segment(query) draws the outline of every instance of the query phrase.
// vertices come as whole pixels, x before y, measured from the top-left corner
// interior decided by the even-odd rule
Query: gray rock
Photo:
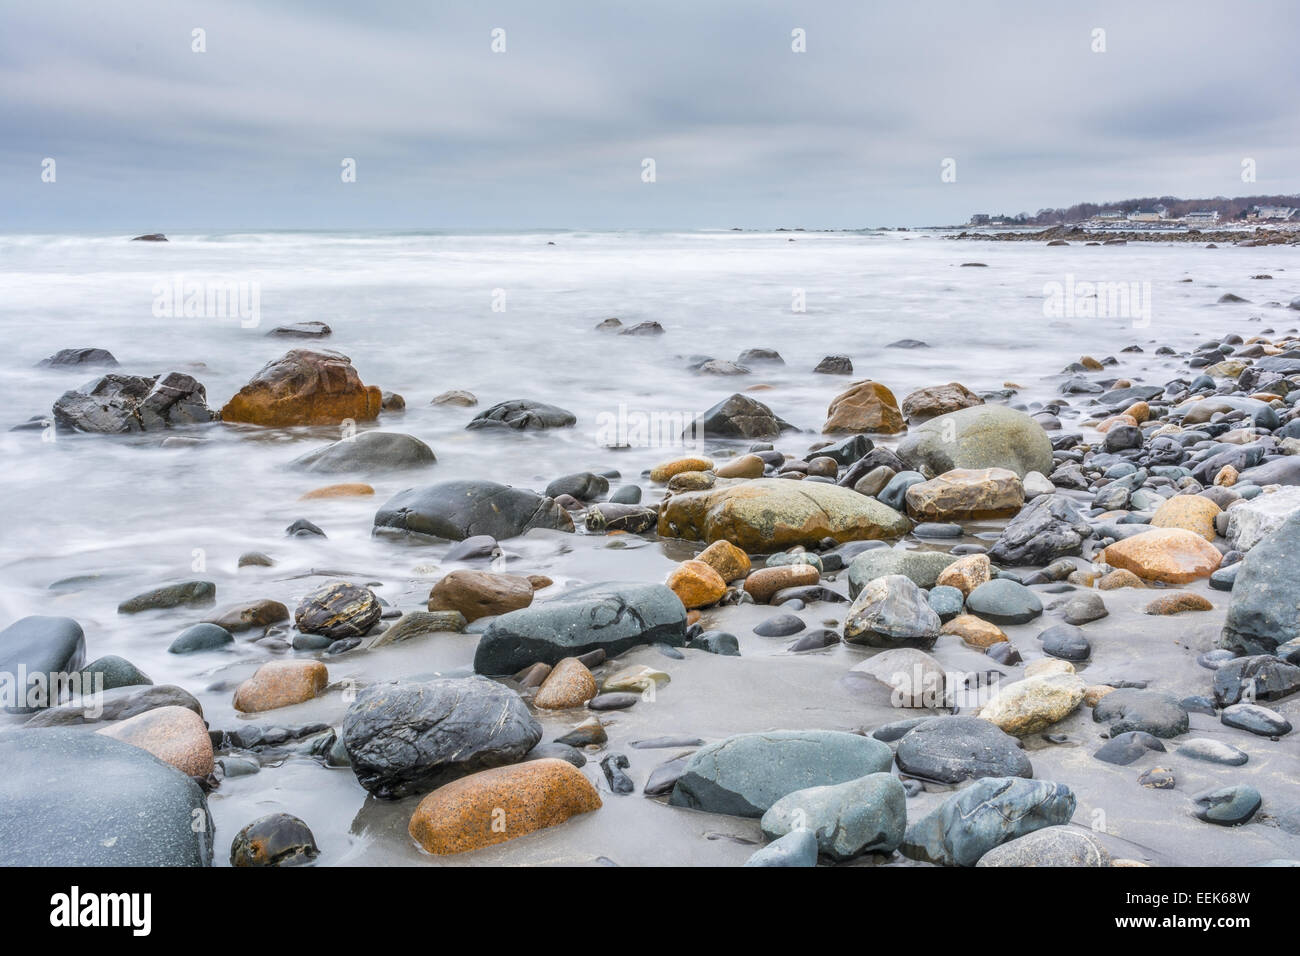
[[[89,724],[127,719],[150,710],[166,706],[182,706],[202,716],[202,709],[198,701],[188,692],[176,685],[130,685],[104,691],[103,695],[92,695],[89,699],[77,698],[36,713],[25,722],[24,728],[43,728]]]
[[[346,638],[364,636],[379,620],[383,611],[377,597],[369,588],[345,582],[331,582],[315,589],[306,595],[294,612],[295,625],[302,633],[319,635],[334,641]]]
[[[544,492],[546,496],[554,498],[567,494],[581,501],[589,501],[608,493],[609,489],[609,480],[603,476],[588,472],[579,472],[557,478],[548,485]]]
[[[969,612],[996,624],[1023,624],[1042,614],[1042,603],[1028,587],[1007,578],[996,578],[979,585],[968,595],[966,605]]]
[[[515,537],[534,528],[573,531],[572,519],[554,500],[525,489],[518,489],[487,481],[466,480],[445,482],[399,492],[376,512],[374,523],[376,532],[407,532],[459,541],[476,536],[487,535],[499,540]]]
[[[424,467],[435,463],[436,458],[432,449],[422,441],[407,434],[379,431],[365,431],[304,454],[289,463],[290,468],[318,474],[381,473]]]
[[[859,593],[847,613],[844,625],[844,641],[886,648],[901,647],[930,648],[936,643],[941,627],[939,615],[930,607],[920,589],[911,579],[901,574],[891,574],[870,581]]]
[[[1291,722],[1275,711],[1255,704],[1238,703],[1227,707],[1221,712],[1221,721],[1224,725],[1244,730],[1259,736],[1278,737],[1288,734],[1292,728]]]
[[[130,661],[115,655],[107,655],[92,662],[81,669],[80,673],[93,679],[102,679],[105,690],[131,686],[152,685],[153,681]]]
[[[168,648],[168,653],[182,654],[215,649],[234,643],[234,638],[225,628],[209,623],[200,623],[191,626],[180,633]]]
[[[375,648],[437,633],[456,633],[463,632],[467,624],[465,617],[460,611],[412,611],[404,614],[389,627],[373,639],[369,646]]]
[[[118,607],[118,613],[131,614],[148,610],[167,609],[184,606],[206,606],[215,603],[216,587],[212,582],[195,580],[162,586],[137,595],[122,602]]]
[[[735,635],[726,632],[716,631],[707,631],[690,640],[688,647],[693,649],[724,656],[740,656],[738,640]]]
[[[1093,593],[1085,592],[1068,601],[1064,609],[1064,617],[1067,625],[1079,625],[1091,622],[1106,617],[1109,613],[1100,595]]]
[[[68,348],[62,349],[38,363],[36,367],[53,368],[60,368],[94,366],[116,367],[119,363],[109,351],[101,348],[86,347],[82,348]]]
[[[816,867],[819,848],[817,837],[810,829],[793,830],[754,853],[745,863],[745,867]]]
[[[1119,688],[1107,694],[1094,706],[1092,715],[1095,722],[1108,724],[1110,734],[1114,736],[1131,731],[1142,731],[1160,738],[1172,738],[1187,732],[1189,728],[1188,714],[1179,701],[1171,695],[1152,690],[1133,688]]]
[[[1153,735],[1142,731],[1130,731],[1113,735],[1093,756],[1099,760],[1121,766],[1127,766],[1151,752],[1166,752],[1166,749],[1159,739]]]
[[[1194,814],[1200,820],[1222,826],[1235,826],[1246,822],[1252,818],[1261,806],[1262,799],[1258,790],[1248,785],[1235,785],[1200,794],[1194,798]]]
[[[517,399],[496,404],[475,416],[467,425],[466,429],[495,428],[508,428],[516,430],[539,430],[573,426],[576,422],[576,417],[573,413],[559,407],[531,400]]]
[[[1066,826],[1052,826],[1037,830],[989,850],[978,860],[977,867],[1109,867],[1113,859],[1091,832]]]
[[[1216,703],[1222,706],[1235,704],[1242,700],[1274,701],[1284,699],[1300,690],[1300,668],[1277,657],[1264,654],[1258,654],[1229,660],[1216,669],[1213,682],[1213,690]]]
[[[685,434],[694,437],[760,439],[778,437],[782,431],[794,428],[790,424],[776,417],[768,406],[744,394],[736,393],[709,409],[687,428]]]
[[[1049,474],[1053,464],[1051,442],[1041,425],[1025,414],[1002,405],[978,405],[937,416],[911,429],[897,448],[897,454],[908,467],[933,477],[956,468],[1009,468],[1022,478],[1031,471]]]
[[[918,724],[899,741],[896,758],[900,770],[912,776],[948,784],[984,777],[1033,777],[1032,766],[1018,739],[1007,734],[990,722],[977,717],[956,715],[926,719]]]
[[[1092,535],[1092,529],[1079,513],[1072,500],[1062,495],[1038,497],[1020,511],[1007,525],[989,551],[990,560],[1005,566],[1046,565],[1061,557],[1080,554],[1083,542]]]
[[[147,377],[110,373],[78,389],[65,392],[54,404],[52,414],[57,427],[66,430],[107,434],[120,434],[162,430],[170,427],[212,422],[217,414],[207,406],[205,388],[189,375],[171,371],[163,376]]]
[[[888,772],[871,774],[839,784],[818,786],[790,793],[776,802],[763,814],[760,825],[766,837],[775,839],[800,830],[809,830],[815,835],[820,852],[837,861],[844,861],[865,853],[892,853],[902,841],[906,828],[906,794],[900,781]]]
[[[1044,653],[1056,658],[1075,662],[1088,660],[1091,654],[1091,646],[1081,628],[1071,624],[1059,624],[1048,628],[1037,636],[1042,643]]]
[[[956,556],[942,552],[922,551],[908,551],[891,548],[879,548],[862,552],[851,559],[848,571],[850,597],[855,598],[869,581],[891,574],[902,574],[910,579],[921,588],[929,589],[935,586],[938,576],[946,567],[957,560]]]
[[[1207,762],[1231,766],[1239,766],[1248,762],[1248,756],[1244,751],[1224,742],[1208,738],[1192,738],[1181,743],[1176,751],[1179,755]]]
[[[20,619],[0,632],[0,673],[8,674],[13,682],[14,706],[5,708],[12,713],[31,713],[57,701],[60,676],[78,671],[85,661],[85,638],[81,626],[71,618],[47,616],[29,616]],[[18,681],[20,672],[28,675],[25,682]]]

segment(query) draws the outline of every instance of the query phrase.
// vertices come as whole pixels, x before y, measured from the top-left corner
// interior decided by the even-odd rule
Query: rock
[[[1131,571],[1120,569],[1116,569],[1105,574],[1097,582],[1098,590],[1113,590],[1131,587],[1141,588],[1145,586],[1144,581]]]
[[[317,857],[319,852],[314,836],[306,823],[297,817],[286,813],[273,813],[259,818],[242,828],[233,839],[230,854],[231,867],[291,866],[309,862]]]
[[[215,602],[215,585],[208,581],[189,581],[181,583],[163,586],[135,596],[118,604],[118,613],[133,614],[148,610],[167,609],[184,606],[201,606],[210,605]]]
[[[160,376],[134,376],[110,373],[79,388],[65,392],[53,405],[52,416],[58,429],[103,434],[121,434],[164,430],[172,427],[211,422],[215,416],[207,404],[205,387],[190,376],[176,371]]]
[[[1288,734],[1292,728],[1291,723],[1275,711],[1255,704],[1240,703],[1225,707],[1221,714],[1221,722],[1226,726],[1248,731],[1259,736],[1276,738]]]
[[[706,631],[693,638],[686,644],[689,648],[723,656],[740,656],[738,641],[734,634],[718,631]]]
[[[460,611],[414,611],[405,613],[386,629],[373,637],[368,645],[371,649],[437,633],[458,633],[463,631],[468,623]]]
[[[744,590],[754,598],[756,603],[767,603],[779,592],[788,588],[816,585],[820,579],[818,568],[814,565],[799,563],[769,567],[751,572],[744,582]]]
[[[894,434],[905,430],[906,426],[893,393],[882,384],[869,380],[864,380],[852,384],[847,390],[836,397],[828,407],[827,420],[822,429],[823,434],[850,433],[879,433]]]
[[[639,534],[654,528],[658,520],[658,509],[638,505],[607,502],[594,504],[587,509],[585,523],[588,530],[599,533],[624,532],[631,534]]]
[[[1100,559],[1114,567],[1130,570],[1145,580],[1169,584],[1185,584],[1202,577],[1207,577],[1220,566],[1222,555],[1202,537],[1188,530],[1169,528],[1150,530],[1116,542],[1105,548]]]
[[[379,414],[383,402],[380,388],[363,384],[348,357],[336,352],[295,349],[266,365],[221,409],[221,420],[274,427],[309,425],[338,425],[349,419],[355,422],[373,421]]]
[[[903,574],[920,587],[928,589],[934,587],[940,574],[957,560],[955,556],[942,552],[908,551],[886,548],[880,548],[861,553],[852,559],[849,565],[849,591],[851,597],[856,597],[869,581],[891,574]]]
[[[320,339],[332,335],[332,330],[326,323],[316,320],[309,320],[275,327],[267,333],[267,337],[303,339]]]
[[[69,702],[40,711],[26,721],[24,728],[75,726],[127,719],[156,708],[172,705],[182,706],[202,716],[202,709],[197,700],[186,691],[173,685],[129,685],[86,697],[72,697]]]
[[[1068,623],[1052,626],[1040,633],[1038,638],[1042,643],[1044,653],[1053,657],[1074,662],[1087,661],[1091,654],[1091,646],[1081,628]]]
[[[163,706],[106,726],[96,732],[142,749],[189,776],[204,777],[211,773],[214,767],[212,742],[202,717],[191,710],[180,706]]]
[[[745,577],[751,569],[751,563],[747,554],[725,539],[720,539],[707,547],[697,556],[697,560],[713,568],[726,583]]]
[[[1007,733],[1017,736],[1023,736],[1046,728],[1068,716],[1083,702],[1085,686],[1083,680],[1074,674],[1051,674],[1032,677],[1002,685],[994,696],[981,710],[979,716],[993,723]]]
[[[1150,525],[1155,528],[1180,528],[1195,533],[1211,542],[1216,538],[1214,520],[1221,510],[1213,501],[1198,495],[1178,495],[1167,500],[1158,507],[1151,519]]]
[[[985,777],[1033,777],[1032,766],[1018,739],[1005,733],[988,721],[972,716],[947,716],[924,720],[899,740],[896,756],[899,769],[906,774],[926,780],[949,784]]]
[[[1267,494],[1261,494],[1252,499],[1235,505],[1227,510],[1227,532],[1225,536],[1235,550],[1245,552],[1249,551],[1280,527],[1290,516],[1300,511],[1300,486],[1286,486]]]
[[[436,462],[436,457],[429,446],[415,437],[401,433],[377,431],[366,431],[307,453],[291,461],[289,467],[311,473],[328,474],[357,473],[380,473],[425,467]]]
[[[941,633],[955,635],[970,646],[985,650],[995,644],[1008,641],[1007,635],[994,624],[971,614],[960,614],[943,625]]]
[[[313,660],[284,660],[262,663],[251,677],[240,684],[235,693],[233,701],[234,708],[242,713],[256,713],[304,702],[317,696],[328,683],[328,673],[324,664]]]
[[[528,578],[517,575],[474,570],[455,570],[444,576],[432,588],[427,603],[428,611],[459,611],[469,623],[483,617],[500,615],[532,605],[534,590]]]
[[[1164,745],[1154,735],[1140,731],[1128,731],[1123,733],[1115,734],[1093,755],[1095,759],[1121,766],[1126,766],[1145,756],[1151,751],[1166,752]]]
[[[1219,646],[1249,654],[1272,654],[1278,646],[1300,636],[1300,581],[1295,574],[1295,555],[1300,552],[1300,513],[1286,518],[1280,526],[1251,549],[1242,561],[1231,591],[1231,599]]]
[[[620,331],[619,335],[637,336],[641,337],[650,336],[656,336],[665,334],[665,330],[659,322],[655,321],[643,321]]]
[[[1094,721],[1107,724],[1112,737],[1132,731],[1141,731],[1163,739],[1175,737],[1187,732],[1189,728],[1188,714],[1176,698],[1170,695],[1151,690],[1132,688],[1120,688],[1108,694],[1095,705],[1092,716]]]
[[[1200,794],[1194,798],[1194,815],[1202,821],[1222,826],[1236,826],[1249,821],[1262,805],[1262,798],[1258,790],[1248,785],[1234,785]]]
[[[587,703],[590,710],[602,711],[627,709],[633,706],[641,699],[639,694],[614,692],[616,693],[601,693]]]
[[[939,586],[949,586],[957,588],[964,597],[968,596],[975,588],[991,579],[992,570],[989,558],[983,554],[972,554],[960,558],[945,567],[936,577],[935,584]]]
[[[716,603],[726,594],[727,588],[726,583],[714,568],[700,560],[689,560],[680,564],[671,571],[665,583],[678,597],[687,609],[702,608]]]
[[[969,612],[999,625],[1027,623],[1042,613],[1042,604],[1036,595],[1028,588],[1008,578],[995,578],[976,587],[967,597],[966,605]]]
[[[468,480],[444,482],[400,492],[383,505],[374,516],[375,530],[414,533],[458,541],[474,536],[488,535],[498,540],[512,538],[534,528],[567,531],[573,530],[572,519],[554,500],[524,489],[517,489],[487,481]]]
[[[926,597],[930,605],[944,622],[950,621],[960,615],[964,606],[964,598],[961,591],[954,587],[939,585],[932,589]]]
[[[1004,469],[990,468],[977,470],[955,469],[930,480],[912,484],[906,490],[907,512],[915,520],[954,521],[1003,517],[1017,514],[1024,502],[1022,483],[1015,473]]]
[[[1049,564],[1060,557],[1079,554],[1084,541],[1092,535],[1092,528],[1079,513],[1071,500],[1061,494],[1036,498],[1008,523],[997,540],[989,550],[989,558],[999,564],[1014,566]]]
[[[905,575],[893,574],[870,581],[860,591],[847,613],[844,626],[844,638],[846,642],[889,648],[903,646],[928,649],[934,645],[941,627],[939,616],[928,604],[917,585]]]
[[[433,398],[429,404],[434,405],[448,405],[460,407],[470,407],[477,406],[478,400],[476,396],[466,390],[452,389],[441,393]]]
[[[476,651],[474,665],[476,673],[509,674],[539,660],[552,665],[565,657],[578,656],[600,649],[612,658],[635,646],[662,643],[681,647],[685,642],[686,610],[678,598],[666,585],[594,584],[573,589],[563,596],[495,618],[487,627]]]
[[[202,789],[187,776],[142,749],[100,734],[87,734],[70,728],[0,734],[0,763],[6,770],[0,777],[0,865],[53,867],[210,866],[213,826]]]
[[[765,467],[763,460],[756,455],[746,454],[732,459],[714,469],[715,475],[720,478],[757,478],[762,477]]]
[[[687,428],[685,434],[690,437],[701,438],[727,438],[766,439],[778,437],[782,431],[794,427],[775,416],[766,405],[740,393],[736,393],[709,409]]]
[[[1214,672],[1214,701],[1221,706],[1235,704],[1242,700],[1274,701],[1284,699],[1300,690],[1300,667],[1267,654],[1260,654],[1242,657],[1227,661]]]
[[[116,655],[106,655],[83,667],[79,672],[85,679],[98,680],[102,679],[104,690],[143,685],[152,685],[153,681],[132,663]]]
[[[1110,867],[1113,862],[1111,856],[1091,832],[1063,826],[1050,826],[1039,829],[993,848],[980,857],[976,867]]]
[[[339,483],[321,487],[303,494],[299,500],[313,500],[373,496],[374,488],[367,483]]]
[[[283,603],[267,599],[263,599],[232,606],[223,610],[207,622],[222,627],[231,633],[235,633],[266,628],[278,623],[288,621],[290,617],[288,609]]]
[[[115,367],[119,365],[112,353],[105,349],[90,347],[70,348],[61,349],[54,354],[40,361],[36,367],[51,368],[98,366]]]
[[[425,851],[439,856],[480,849],[563,823],[571,817],[601,808],[600,796],[581,771],[561,759],[543,759],[509,766],[483,770],[441,786],[422,800],[409,820],[409,834]]]
[[[496,428],[508,428],[516,430],[543,430],[553,428],[569,427],[576,424],[576,416],[568,410],[544,403],[525,399],[515,399],[494,405],[474,417],[467,425],[467,429]]]
[[[803,631],[806,626],[800,617],[793,614],[780,614],[762,621],[752,630],[756,635],[764,637],[785,637]]]
[[[590,671],[578,659],[570,657],[559,661],[541,686],[533,700],[534,707],[546,709],[561,709],[581,706],[596,696],[598,690],[596,682]]]
[[[902,404],[902,411],[908,422],[915,424],[961,409],[985,404],[984,400],[961,384],[954,382],[944,385],[927,387],[914,391],[905,397]]]
[[[953,795],[928,815],[908,828],[901,850],[903,854],[914,859],[946,865],[973,866],[993,848],[1037,830],[1068,823],[1075,810],[1076,802],[1073,792],[1065,785],[1045,781],[992,777],[982,779]]]
[[[557,497],[566,494],[583,501],[590,501],[609,493],[609,480],[603,476],[588,472],[577,472],[554,480],[548,485],[544,493],[547,497]]]
[[[1092,622],[1108,616],[1108,611],[1102,599],[1098,594],[1086,592],[1069,600],[1064,607],[1064,619],[1068,625],[1079,625]]]
[[[382,609],[374,592],[368,588],[345,582],[333,582],[315,589],[304,598],[295,611],[295,626],[304,633],[321,635],[333,641],[366,634],[380,618]]]
[[[1213,604],[1201,595],[1188,592],[1164,595],[1148,603],[1144,609],[1144,613],[1154,615],[1172,615],[1187,611],[1206,611],[1213,610]]]
[[[818,786],[790,793],[777,801],[762,815],[760,827],[769,839],[776,839],[801,830],[810,830],[816,838],[820,852],[834,860],[845,861],[865,853],[891,854],[902,841],[906,827],[906,796],[902,783],[889,773],[875,773],[839,784]]]
[[[827,355],[813,369],[813,373],[844,375],[853,375],[853,366],[850,357],[846,355]]]
[[[1021,478],[1031,470],[1046,474],[1052,471],[1052,452],[1051,443],[1042,427],[1027,415],[1002,405],[981,405],[943,414],[922,423],[910,431],[897,448],[897,454],[907,466],[927,476],[935,476],[956,469],[1006,468]]]
[[[202,623],[191,626],[180,633],[168,648],[169,653],[182,654],[215,649],[234,643],[234,638],[225,628],[209,623]]]
[[[942,665],[930,655],[911,647],[900,647],[881,651],[855,665],[849,673],[853,675],[864,675],[879,682],[889,690],[891,706],[902,708],[935,708],[946,706],[953,689],[946,686],[947,675]]]
[[[911,526],[906,518],[877,501],[832,484],[769,479],[760,479],[704,491],[674,494],[665,499],[659,514],[658,533],[663,537],[675,537],[712,542],[725,539],[744,550],[760,553],[781,550],[797,545],[814,546],[829,537],[840,542],[898,537]]]
[[[539,742],[543,732],[520,697],[505,686],[478,676],[465,678],[443,678],[427,681],[399,681],[376,684],[360,692],[343,719],[342,735],[352,768],[362,786],[374,796],[389,799],[424,791],[477,771],[517,762]]]
[[[1248,762],[1248,755],[1243,751],[1224,742],[1208,738],[1192,738],[1181,743],[1177,750],[1178,754],[1189,758],[1229,766],[1239,766]]]
[[[810,829],[796,829],[775,840],[767,846],[755,852],[745,863],[745,867],[816,867],[819,849],[818,838]]]
[[[7,676],[14,702],[4,708],[12,713],[30,713],[58,702],[59,675],[75,673],[85,661],[85,638],[81,626],[72,618],[35,615],[22,618],[0,631],[0,673]],[[18,675],[26,675],[25,681]]]

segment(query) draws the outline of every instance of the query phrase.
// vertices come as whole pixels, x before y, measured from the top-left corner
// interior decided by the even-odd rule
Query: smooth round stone
[[[804,609],[805,605],[804,601],[798,598],[790,598],[790,599],[780,602],[779,607],[791,611],[796,611]]]
[[[740,656],[739,644],[736,636],[730,633],[721,631],[706,631],[691,640],[688,646],[689,648],[723,656]]]
[[[599,711],[626,709],[636,704],[640,698],[639,694],[623,692],[614,692],[599,695],[587,702],[588,708]]]
[[[1029,833],[995,847],[984,854],[977,863],[976,867],[1109,867],[1112,862],[1111,856],[1098,841],[1093,833],[1069,826],[1048,826]]]
[[[587,759],[583,753],[574,747],[556,742],[537,744],[522,760],[526,761],[553,758],[564,760],[578,768],[585,766]]]
[[[1009,578],[1000,577],[986,582],[975,588],[967,598],[966,607],[968,612],[997,624],[1024,624],[1040,615],[1043,609],[1040,600],[1029,588]]]
[[[1176,737],[1187,732],[1189,724],[1188,715],[1176,698],[1162,692],[1132,687],[1120,687],[1099,700],[1093,708],[1092,718],[1095,722],[1107,724],[1112,736],[1131,731],[1142,731],[1164,739]]]
[[[922,474],[916,471],[902,471],[893,476],[877,496],[878,501],[898,511],[904,510],[907,489],[926,480]]]
[[[915,777],[950,784],[983,777],[1031,777],[1033,773],[1031,763],[1017,739],[1005,733],[990,722],[974,716],[948,716],[924,720],[899,740],[896,757],[900,771]]]
[[[952,523],[922,522],[913,527],[912,532],[916,537],[934,539],[961,538],[963,531],[960,525]]]
[[[304,651],[316,651],[330,648],[334,642],[329,638],[322,635],[298,633],[293,636],[292,644],[293,650]]]
[[[1064,615],[1066,623],[1070,625],[1079,625],[1091,622],[1107,616],[1108,611],[1101,597],[1093,593],[1085,593],[1073,598],[1064,607]]]
[[[1115,736],[1094,753],[1095,758],[1104,762],[1125,766],[1132,763],[1146,755],[1149,751],[1165,752],[1166,748],[1160,740],[1152,735],[1141,731],[1130,731]]]
[[[237,833],[232,843],[230,855],[231,866],[238,867],[289,866],[309,862],[320,853],[312,832],[301,819],[287,813],[275,813],[263,817],[249,824]]]
[[[132,663],[116,655],[106,655],[83,667],[80,673],[91,676],[92,684],[96,675],[102,675],[103,689],[107,690],[121,687],[141,685],[152,685],[153,681]]]
[[[765,847],[755,852],[745,863],[745,867],[816,867],[818,853],[818,842],[816,836],[810,828],[795,829],[775,840]]]
[[[1222,826],[1234,826],[1247,822],[1258,810],[1262,802],[1260,792],[1250,785],[1235,785],[1201,794],[1194,798],[1195,816],[1200,820]]]
[[[788,647],[789,652],[798,652],[823,649],[840,643],[840,635],[834,630],[822,628],[805,633]]]
[[[1240,703],[1225,708],[1221,714],[1221,721],[1224,725],[1244,730],[1260,736],[1271,737],[1279,737],[1291,732],[1292,724],[1279,713],[1256,704]]]
[[[1211,588],[1223,591],[1231,591],[1242,566],[1242,561],[1218,569],[1209,576],[1209,584]]]
[[[626,504],[639,504],[642,499],[642,490],[640,486],[636,485],[624,485],[613,492],[609,499],[611,503]]]
[[[1091,654],[1091,646],[1081,628],[1069,623],[1053,625],[1037,636],[1042,643],[1044,653],[1060,659],[1075,662],[1088,660]]]
[[[1176,751],[1179,755],[1207,762],[1231,766],[1239,766],[1248,762],[1248,756],[1244,751],[1224,742],[1208,738],[1194,738],[1182,742]]]
[[[964,605],[964,597],[960,589],[946,585],[940,585],[930,589],[927,598],[930,606],[942,621],[946,622],[960,614]]]
[[[168,648],[169,653],[182,654],[215,649],[234,643],[234,638],[224,627],[210,623],[200,623],[187,628],[179,634]]]
[[[762,622],[753,629],[754,634],[765,637],[783,637],[792,635],[805,629],[806,625],[798,616],[791,614],[781,614],[768,619]]]

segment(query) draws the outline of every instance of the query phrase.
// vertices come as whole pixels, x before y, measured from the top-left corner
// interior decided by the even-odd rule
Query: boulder
[[[901,851],[913,859],[944,865],[973,866],[993,848],[1039,829],[1068,823],[1075,811],[1076,798],[1068,786],[1046,781],[991,777],[982,779],[951,796],[928,815],[908,828]]]
[[[976,867],[1110,867],[1114,861],[1092,832],[1065,826],[1047,826],[993,848],[980,857]]]
[[[908,485],[905,495],[908,514],[915,520],[930,521],[956,521],[1014,516],[1024,503],[1024,490],[1020,479],[1014,472],[999,468],[982,469],[954,469],[930,480]]]
[[[160,707],[108,725],[96,732],[140,748],[189,776],[205,777],[212,772],[214,767],[212,742],[203,718],[188,708],[173,705]]]
[[[1202,537],[1194,532],[1176,528],[1164,528],[1142,532],[1109,545],[1101,554],[1101,560],[1117,568],[1131,571],[1146,581],[1154,581],[1166,584],[1185,584],[1197,579],[1207,577],[1218,568],[1222,560],[1222,554]]]
[[[78,389],[67,391],[54,404],[51,415],[59,429],[94,433],[117,434],[164,430],[172,427],[211,422],[216,416],[208,406],[204,387],[191,376],[176,371],[160,376],[146,377],[110,373]]]
[[[878,652],[854,665],[850,672],[850,676],[863,675],[877,681],[890,691],[890,706],[901,708],[940,708],[948,705],[953,688],[947,688],[947,675],[942,665],[932,656],[913,647],[899,647]]]
[[[1028,587],[1008,578],[995,578],[978,586],[967,596],[966,607],[969,612],[999,625],[1026,623],[1043,613],[1041,601]]]
[[[1150,523],[1153,528],[1176,528],[1190,531],[1212,542],[1216,537],[1215,518],[1221,511],[1220,507],[1208,498],[1197,495],[1177,495],[1164,501],[1156,510],[1151,519]]]
[[[910,431],[897,448],[898,457],[909,467],[931,477],[956,469],[1006,468],[1022,478],[1031,470],[1046,474],[1052,472],[1052,449],[1050,440],[1041,425],[1024,413],[999,405],[980,405],[941,415],[922,423]]]
[[[882,648],[911,647],[926,650],[933,646],[940,632],[941,622],[937,613],[930,607],[918,586],[909,578],[899,573],[878,578],[867,583],[857,595],[846,616],[844,626],[844,641]]]
[[[1130,732],[1148,733],[1155,737],[1169,739],[1187,732],[1189,728],[1189,715],[1176,697],[1153,690],[1132,688],[1119,688],[1107,694],[1093,707],[1093,721],[1108,724],[1111,737]]]
[[[929,551],[908,551],[896,548],[877,548],[860,553],[852,559],[848,567],[849,591],[851,597],[856,597],[870,580],[892,574],[903,574],[920,587],[927,589],[934,587],[940,574],[958,559],[954,556],[945,552]]]
[[[540,430],[573,426],[577,419],[573,413],[559,407],[531,400],[517,399],[496,404],[475,416],[467,425],[467,429],[496,428],[507,428],[517,430]]]
[[[500,615],[529,606],[533,602],[534,589],[528,578],[519,575],[473,570],[455,570],[444,576],[432,588],[427,603],[428,611],[459,611],[469,623],[483,617]]]
[[[990,722],[979,717],[954,715],[925,720],[902,737],[898,744],[896,758],[900,771],[914,777],[946,784],[956,784],[965,780],[987,777],[1033,777],[1032,766],[1018,739],[1004,732]]]
[[[1092,535],[1092,528],[1079,513],[1073,501],[1061,494],[1036,498],[1009,522],[990,549],[988,555],[992,561],[1008,566],[1047,565],[1060,557],[1079,554],[1084,541]]]
[[[58,702],[61,675],[69,675],[79,670],[85,662],[85,638],[81,626],[72,618],[36,615],[19,619],[0,632],[0,674],[8,675],[10,700],[2,701],[5,709],[12,713],[30,713],[50,706]]]
[[[778,437],[782,431],[795,427],[773,415],[769,407],[744,394],[736,393],[704,412],[684,433],[687,437],[706,438],[766,439]]]
[[[1225,535],[1233,549],[1243,552],[1249,551],[1280,527],[1290,516],[1300,511],[1300,486],[1286,486],[1267,494],[1261,494],[1252,499],[1240,502],[1227,510],[1227,530]]]
[[[902,412],[909,423],[915,424],[958,410],[984,404],[984,400],[961,384],[954,382],[944,385],[927,387],[916,390],[905,397],[902,404]]]
[[[119,363],[110,351],[101,348],[89,347],[61,349],[54,354],[40,361],[36,367],[49,368],[60,368],[94,366],[116,367]]]
[[[307,453],[291,461],[288,467],[312,473],[327,474],[360,473],[380,473],[424,467],[437,461],[430,447],[415,437],[400,433],[377,431],[366,431]]]
[[[885,385],[869,380],[854,383],[834,399],[828,408],[827,419],[822,429],[824,434],[851,433],[880,433],[893,434],[905,430],[906,426],[894,395]]]
[[[1000,685],[995,695],[980,711],[979,717],[991,722],[1008,734],[1023,736],[1046,728],[1070,715],[1083,702],[1086,686],[1083,680],[1073,673],[1050,673]]]
[[[554,500],[524,489],[518,489],[488,481],[462,480],[444,482],[400,492],[383,505],[375,514],[374,525],[377,532],[406,532],[459,541],[472,536],[488,535],[498,540],[514,537],[534,528],[573,531],[573,520]]]
[[[347,356],[337,352],[295,349],[264,366],[221,410],[222,421],[274,427],[314,425],[339,425],[345,421],[364,422],[376,419],[382,407],[382,391],[374,386],[365,386]]]
[[[902,841],[906,828],[906,794],[902,783],[889,773],[873,773],[844,783],[812,787],[788,794],[772,805],[762,816],[760,825],[765,836],[774,840],[798,830],[807,829],[815,835],[820,852],[834,860],[845,861],[865,853],[891,854]]]
[[[1227,616],[1218,646],[1248,654],[1272,654],[1279,645],[1300,637],[1300,577],[1296,573],[1296,555],[1300,553],[1300,513],[1288,516],[1278,528],[1254,546],[1242,560],[1232,590]]]

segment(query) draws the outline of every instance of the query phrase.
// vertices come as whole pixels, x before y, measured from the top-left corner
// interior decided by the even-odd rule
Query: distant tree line
[[[1120,211],[1126,213],[1139,209],[1151,209],[1159,204],[1167,208],[1169,218],[1180,218],[1193,211],[1219,211],[1221,220],[1241,219],[1252,206],[1261,205],[1300,206],[1300,194],[1292,195],[1259,195],[1228,198],[1221,196],[1210,199],[1182,199],[1172,196],[1136,198],[1107,203],[1080,203],[1064,208],[1043,208],[1032,214],[1026,212],[1010,215],[977,214],[971,218],[971,223],[976,224],[999,221],[1028,225],[1050,225],[1079,222],[1093,218],[1104,211]]]

